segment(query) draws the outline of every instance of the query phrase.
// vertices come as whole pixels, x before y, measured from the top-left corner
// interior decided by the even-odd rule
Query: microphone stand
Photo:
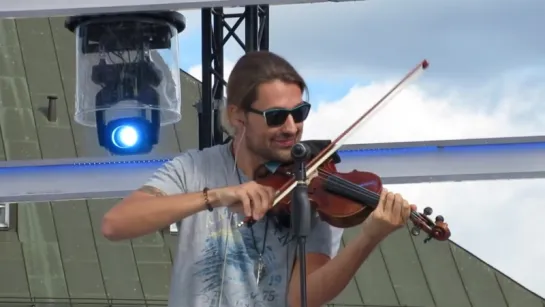
[[[294,175],[297,183],[292,193],[291,212],[291,221],[292,229],[297,240],[297,245],[300,268],[300,287],[301,303],[300,307],[307,307],[306,263],[306,238],[310,235],[311,227],[311,210],[310,201],[308,195],[308,189],[305,163],[310,154],[310,150],[306,144],[298,143],[292,147],[291,155],[294,161]]]

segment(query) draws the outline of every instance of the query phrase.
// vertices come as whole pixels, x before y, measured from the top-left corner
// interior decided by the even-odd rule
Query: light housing
[[[140,154],[149,152],[158,141],[158,131],[161,126],[177,123],[181,120],[181,92],[178,59],[178,34],[185,29],[185,17],[177,12],[141,12],[131,13],[78,16],[66,18],[65,26],[76,34],[76,101],[74,118],[77,123],[90,127],[96,127],[99,144],[114,154]],[[156,142],[140,146],[121,149],[108,139],[112,129],[126,119],[137,123],[141,130],[148,127],[149,131],[140,131],[149,137],[144,139]],[[135,150],[140,147],[143,151]]]

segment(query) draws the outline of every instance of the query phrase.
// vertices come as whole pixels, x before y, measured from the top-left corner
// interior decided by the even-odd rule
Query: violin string
[[[341,187],[351,192],[360,193],[364,194],[370,198],[377,198],[379,197],[378,193],[373,192],[347,180],[337,176],[327,171],[322,170],[318,170],[318,177],[326,180],[332,176],[338,180],[331,181],[327,184],[331,184],[332,186]]]
[[[325,180],[331,177],[335,177],[337,180],[328,182],[330,185],[343,188],[349,191],[358,193],[362,193],[369,197],[375,197],[379,194],[359,186],[347,180],[337,176],[328,171],[322,170],[318,170],[318,177]],[[414,222],[421,226],[425,227],[431,231],[431,225],[429,225],[429,221],[423,218],[419,212],[411,211],[410,219]]]

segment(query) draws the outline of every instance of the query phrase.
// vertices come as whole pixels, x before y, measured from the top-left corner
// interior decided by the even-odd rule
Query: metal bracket
[[[8,230],[10,227],[10,203],[0,203],[0,231]]]
[[[213,100],[212,101],[212,110],[219,110],[221,106],[225,101],[225,99],[215,99]],[[203,110],[203,103],[202,98],[192,105],[198,110],[196,111],[200,114],[202,114]]]
[[[170,225],[170,234],[174,236],[178,235],[179,229],[179,223],[174,223]]]

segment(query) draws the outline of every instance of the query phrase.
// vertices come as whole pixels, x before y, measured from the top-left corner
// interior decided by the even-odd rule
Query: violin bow
[[[427,60],[424,60],[415,67],[379,100],[353,123],[325,148],[310,161],[307,167],[307,177],[314,172],[341,147],[348,138],[355,131],[363,124],[365,119],[369,119],[371,115],[376,114],[378,110],[389,102],[400,92],[404,89],[412,82],[418,78],[424,70],[428,68],[429,64]],[[288,195],[295,187],[297,183],[294,178],[290,178],[278,191],[273,202],[273,207],[282,199]]]

